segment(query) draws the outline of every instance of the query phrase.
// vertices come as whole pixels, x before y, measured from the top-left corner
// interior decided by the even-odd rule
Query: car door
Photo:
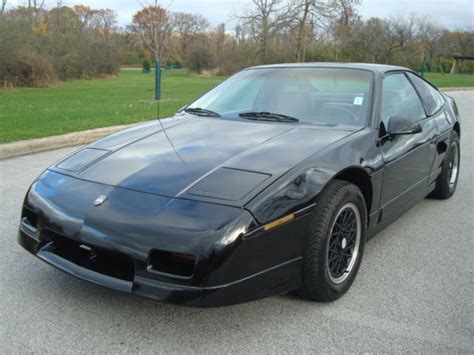
[[[446,111],[445,110],[445,100],[441,93],[427,82],[423,79],[412,73],[407,73],[408,77],[415,87],[425,105],[425,108],[428,114],[435,123],[438,133],[438,139],[433,143],[436,143],[436,153],[430,176],[430,183],[434,183],[436,179],[441,172],[441,167],[448,147],[452,129],[452,124]]]
[[[401,117],[412,120],[414,124],[418,123],[422,128],[421,132],[415,134],[401,135],[394,136],[380,141],[383,158],[385,165],[380,205],[385,218],[399,211],[411,201],[421,197],[428,187],[428,180],[435,154],[435,146],[433,142],[436,138],[437,132],[434,120],[430,119],[427,114],[418,94],[404,72],[394,72],[386,75],[383,80],[380,116],[382,132],[388,128],[390,117]]]

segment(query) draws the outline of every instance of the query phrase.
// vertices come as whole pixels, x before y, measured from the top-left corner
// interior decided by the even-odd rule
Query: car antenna
[[[161,97],[161,93],[159,93],[156,98],[157,100],[157,118],[159,122],[163,132],[174,151],[184,165],[187,166],[187,165],[184,160],[178,152],[175,147],[173,143],[168,135],[166,130],[161,120],[160,115],[160,107]],[[161,68],[155,68],[155,70],[160,70],[161,72]],[[159,61],[157,61],[158,65]]]

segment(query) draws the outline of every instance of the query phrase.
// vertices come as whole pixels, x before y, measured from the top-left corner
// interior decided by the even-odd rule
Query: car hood
[[[101,140],[70,156],[50,169],[64,174],[86,180],[132,190],[174,198],[186,198],[242,206],[253,196],[309,156],[321,151],[337,141],[352,133],[353,131],[329,129],[325,127],[279,123],[253,122],[198,117],[186,115],[181,115],[162,121],[167,130],[162,130],[159,122],[152,122],[129,129]]]

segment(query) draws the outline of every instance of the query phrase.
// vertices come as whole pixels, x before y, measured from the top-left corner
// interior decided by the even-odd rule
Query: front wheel
[[[302,277],[302,284],[299,293],[306,298],[317,301],[333,301],[342,296],[350,287],[358,271],[363,254],[366,237],[366,230],[367,212],[364,198],[359,188],[349,182],[334,180],[325,190],[318,199],[311,226],[310,234],[304,250]]]

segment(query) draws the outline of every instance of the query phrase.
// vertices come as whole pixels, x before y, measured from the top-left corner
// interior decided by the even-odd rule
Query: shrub
[[[116,15],[108,10],[86,11],[96,17],[98,21],[81,22],[78,12],[85,10],[65,7],[58,7],[36,13],[32,10],[21,6],[7,11],[0,15],[0,83],[4,86],[44,86],[58,79],[67,80],[84,77],[91,78],[101,77],[118,73],[121,56],[119,35],[112,30]],[[103,23],[108,23],[100,31],[97,26]]]
[[[25,85],[39,87],[46,86],[51,83],[57,80],[57,76],[53,68],[48,59],[42,56],[38,55],[32,55],[28,60],[30,68],[29,78],[25,78]]]
[[[453,60],[451,59],[441,59],[439,63],[439,68],[440,72],[441,70],[445,73],[450,73],[453,64]]]
[[[123,63],[121,64],[128,65],[140,65],[141,61],[141,59],[139,53],[132,51],[127,51],[124,56]]]
[[[144,70],[149,71],[150,71],[151,65],[149,60],[145,59],[144,61],[143,59],[142,65]]]
[[[225,61],[218,69],[216,73],[217,75],[222,76],[229,76],[241,70],[243,68],[237,64],[237,63],[229,61]]]
[[[186,61],[187,66],[193,71],[200,73],[205,69],[209,69],[214,67],[215,61],[214,53],[210,45],[209,40],[204,34],[199,34],[194,36],[193,40],[190,44],[187,50]]]

